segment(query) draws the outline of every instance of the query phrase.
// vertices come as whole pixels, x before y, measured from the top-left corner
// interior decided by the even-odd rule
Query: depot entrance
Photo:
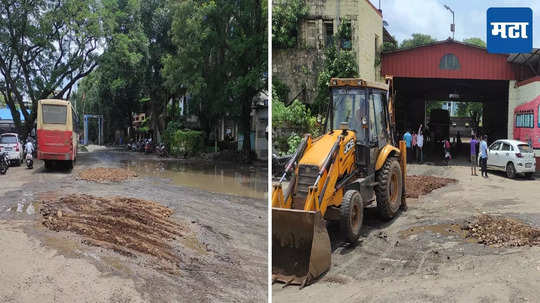
[[[507,55],[490,54],[483,48],[451,40],[447,40],[413,48],[384,53],[382,61],[382,74],[393,76],[395,95],[397,131],[400,137],[406,130],[417,131],[420,124],[430,126],[430,118],[428,109],[433,102],[442,103],[472,102],[481,104],[482,112],[481,124],[476,127],[469,121],[456,119],[452,116],[448,124],[448,136],[453,143],[459,128],[461,144],[454,144],[452,148],[454,158],[469,162],[468,140],[472,133],[489,136],[488,143],[508,136],[508,114],[509,80],[515,80],[517,67],[507,61]],[[429,138],[425,148],[427,161],[441,162],[443,158],[442,136],[427,133]],[[451,108],[447,108],[450,117],[452,115]]]
[[[426,141],[426,157],[428,161],[435,161],[441,159],[443,150],[441,141],[447,137],[453,144],[454,158],[462,158],[467,160],[467,151],[464,145],[468,144],[472,134],[485,134],[494,139],[505,138],[508,131],[508,81],[504,80],[447,79],[427,78],[409,78],[395,77],[394,81],[396,108],[397,131],[402,135],[406,130],[417,131],[420,125],[423,124]],[[460,118],[455,116],[457,102],[467,103],[472,102],[481,104],[481,117],[479,126],[468,117]],[[448,105],[444,108],[449,114],[447,135],[441,135],[432,124],[436,118],[430,115],[430,109],[434,109],[433,102],[437,105],[444,103]]]

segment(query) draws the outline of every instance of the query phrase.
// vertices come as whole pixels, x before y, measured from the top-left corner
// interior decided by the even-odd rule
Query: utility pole
[[[452,38],[454,41],[455,35],[455,19],[454,12],[449,6],[445,5],[443,6],[452,13],[452,23],[450,27],[450,29],[452,33]]]

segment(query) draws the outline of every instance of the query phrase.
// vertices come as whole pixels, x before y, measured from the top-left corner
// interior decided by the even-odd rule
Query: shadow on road
[[[338,248],[342,248],[338,254],[345,255],[351,253],[358,247],[362,247],[364,239],[368,238],[371,233],[379,233],[377,236],[381,238],[387,238],[386,234],[380,230],[390,226],[402,213],[401,209],[394,218],[388,221],[381,220],[378,215],[376,207],[364,208],[364,215],[363,224],[361,232],[361,237],[354,243],[347,243],[344,238],[342,233],[340,231],[339,222],[335,221],[328,223],[327,227],[331,243],[331,250],[333,254]]]

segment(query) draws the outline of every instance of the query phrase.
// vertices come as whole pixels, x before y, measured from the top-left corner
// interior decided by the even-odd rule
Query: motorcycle
[[[7,157],[7,153],[3,152],[1,153],[0,154],[0,174],[5,175],[9,167],[9,161]]]
[[[33,169],[33,160],[32,155],[31,153],[27,153],[26,156],[26,162],[27,168],[32,169]]]
[[[168,153],[164,143],[161,143],[157,148],[156,146],[156,150],[158,151],[160,157],[168,157]]]
[[[144,146],[144,152],[147,153],[151,153],[153,152],[153,148],[152,144],[150,140],[147,140]]]

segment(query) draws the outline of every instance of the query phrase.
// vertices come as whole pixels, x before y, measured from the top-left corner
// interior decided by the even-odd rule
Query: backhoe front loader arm
[[[285,192],[283,191],[282,184],[285,179],[287,174],[296,168],[298,162],[304,153],[304,152],[311,144],[312,140],[310,134],[305,135],[295,153],[291,158],[285,167],[284,173],[277,184],[273,184],[272,199],[272,207],[285,208],[291,208],[292,204],[292,194],[295,182],[296,182],[296,176],[293,176],[290,181]]]
[[[339,136],[329,153],[325,159],[313,186],[310,186],[304,209],[306,211],[321,211],[321,215],[324,216],[327,206],[328,199],[334,192],[333,190],[338,177],[335,161],[338,155],[343,137],[344,136]]]

